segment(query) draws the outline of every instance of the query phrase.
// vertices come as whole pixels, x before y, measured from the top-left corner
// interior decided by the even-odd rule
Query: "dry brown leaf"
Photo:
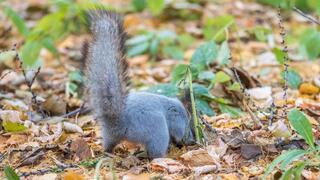
[[[21,144],[27,142],[27,135],[23,134],[12,134],[8,140],[6,142],[7,145],[16,145]]]
[[[71,146],[72,147],[70,147],[73,152],[75,152],[75,153],[74,157],[76,161],[80,161],[88,158],[92,158],[93,156],[92,150],[90,148],[87,142],[82,138],[77,138],[76,140],[72,141]]]
[[[182,158],[183,163],[188,165],[189,166],[197,166],[212,165],[216,164],[217,161],[209,154],[207,150],[203,149],[199,149],[197,150],[193,150],[186,153],[180,156],[181,160]]]
[[[187,167],[186,167],[179,162],[169,158],[156,158],[151,161],[151,169],[154,171],[158,171],[172,173],[179,173],[179,172],[187,170]]]
[[[58,174],[52,173],[48,173],[50,174],[46,174],[32,177],[31,180],[56,180],[58,178]]]
[[[152,179],[152,176],[150,174],[144,173],[139,175],[131,174],[127,174],[122,177],[122,180],[148,180]]]
[[[63,174],[62,175],[62,179],[65,180],[84,180],[83,175],[80,174],[76,172],[72,171],[69,171]]]
[[[313,85],[314,84],[304,83],[302,84],[301,84],[299,88],[299,92],[302,94],[306,94],[311,95],[319,93],[319,89],[318,87]]]
[[[238,176],[237,176],[234,174],[219,174],[219,177],[224,180],[238,180],[239,179]]]
[[[83,134],[83,130],[78,125],[68,122],[63,122],[63,128],[66,132],[77,133]]]
[[[50,112],[51,115],[54,116],[64,115],[66,112],[66,106],[67,106],[66,102],[62,100],[59,96],[55,95],[53,95],[46,99],[46,101],[42,104],[42,108],[47,111]]]
[[[199,176],[206,173],[210,173],[216,171],[218,169],[216,165],[204,165],[206,166],[194,167],[193,170],[195,172],[195,176]]]

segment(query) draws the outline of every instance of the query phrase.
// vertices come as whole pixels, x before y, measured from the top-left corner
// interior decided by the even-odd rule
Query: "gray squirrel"
[[[181,102],[177,99],[155,94],[144,92],[128,92],[127,88],[128,78],[128,66],[126,61],[124,44],[126,39],[126,34],[124,31],[122,17],[117,13],[99,9],[88,12],[90,27],[93,38],[89,45],[86,55],[86,62],[90,103],[96,117],[101,127],[104,149],[108,152],[112,152],[115,146],[123,140],[127,140],[131,142],[139,143],[145,146],[150,158],[165,157],[170,142],[178,144],[190,144],[194,143],[193,129],[186,110]]]

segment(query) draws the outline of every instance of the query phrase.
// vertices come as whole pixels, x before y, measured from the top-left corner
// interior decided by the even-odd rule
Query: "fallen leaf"
[[[21,144],[27,142],[27,135],[21,134],[12,134],[8,140],[7,139],[6,144],[11,145],[16,145]]]
[[[66,106],[67,106],[66,102],[63,101],[60,97],[56,95],[53,95],[46,99],[46,101],[42,104],[42,108],[47,111],[50,112],[51,116],[57,116],[66,114]]]
[[[144,173],[139,175],[131,174],[127,174],[122,177],[122,180],[148,180],[152,179],[152,176],[150,174]]]
[[[68,171],[68,172],[62,174],[62,179],[65,180],[84,180],[83,175],[80,174],[76,172],[72,171]]]
[[[169,158],[156,158],[151,161],[151,168],[153,171],[157,171],[173,173],[179,173],[179,172],[187,170],[187,167],[186,167],[179,162]]]
[[[182,158],[183,163],[188,165],[189,166],[197,166],[212,165],[216,164],[217,161],[209,154],[207,150],[203,149],[199,149],[197,150],[193,150],[186,153],[180,156],[181,160]]]
[[[243,166],[245,167],[242,167],[242,171],[249,173],[251,176],[256,176],[260,175],[264,172],[265,168],[260,166],[254,165],[252,165],[248,167]]]
[[[257,156],[262,154],[262,150],[260,146],[253,144],[243,144],[239,147],[241,148],[241,153],[242,157],[243,157],[248,160],[249,159],[251,159],[257,157]]]
[[[46,174],[32,177],[32,179],[30,180],[56,180],[58,178],[58,174],[52,173],[48,173],[50,174]]]
[[[72,141],[70,149],[74,152],[75,152],[75,157],[76,161],[80,161],[85,159],[92,158],[93,156],[92,152],[88,144],[85,140],[81,138],[77,138],[76,140]]]
[[[83,134],[83,130],[78,125],[68,122],[63,122],[63,128],[66,132],[77,133]]]
[[[219,174],[219,176],[221,179],[228,180],[238,180],[239,179],[238,176],[237,176],[234,174]]]
[[[314,95],[315,94],[319,93],[319,87],[315,86],[312,84],[306,83],[302,83],[299,88],[299,92],[302,94]]]
[[[194,167],[193,170],[195,172],[195,176],[197,177],[203,174],[207,173],[211,173],[217,170],[218,169],[216,165],[204,165],[206,166]]]
[[[278,120],[278,121],[273,123],[272,126],[269,127],[269,129],[273,135],[274,137],[281,138],[286,138],[286,139],[290,137],[291,137],[292,134],[291,133],[289,129],[285,123],[284,124],[283,120]]]

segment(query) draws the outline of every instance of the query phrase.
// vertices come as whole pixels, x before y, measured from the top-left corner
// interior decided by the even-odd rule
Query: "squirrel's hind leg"
[[[119,136],[117,136],[111,135],[115,133],[110,132],[112,129],[108,127],[105,121],[101,121],[103,122],[100,122],[100,126],[101,130],[103,143],[102,142],[105,151],[109,153],[112,153],[115,146],[120,143],[121,140]]]
[[[103,146],[105,151],[109,153],[112,153],[115,146],[121,142],[117,139],[109,136],[105,136],[104,138],[103,136]]]
[[[153,158],[157,158],[164,157],[166,154],[168,149],[170,138],[170,136],[166,125],[162,126],[161,126],[156,130],[154,130],[154,134],[153,132],[152,138],[146,145],[146,147],[149,157],[153,159]]]

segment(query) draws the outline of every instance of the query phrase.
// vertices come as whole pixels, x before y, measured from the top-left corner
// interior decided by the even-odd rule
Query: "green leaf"
[[[29,30],[26,25],[24,20],[11,8],[7,6],[4,6],[4,11],[5,13],[11,20],[15,25],[20,33],[25,37],[28,35],[29,31]]]
[[[258,2],[263,3],[274,6],[274,7],[278,7],[280,6],[282,8],[288,9],[292,7],[294,4],[295,3],[291,3],[294,1],[282,0],[257,0]]]
[[[214,61],[217,57],[217,49],[216,45],[214,41],[210,41],[206,43],[197,48],[191,59],[191,64],[195,65],[199,70],[203,69],[206,65],[208,65]]]
[[[222,104],[219,103],[219,109],[220,109],[222,113],[226,113],[230,115],[232,118],[236,118],[242,116],[240,115],[244,113],[241,110],[241,109],[233,107],[228,105]]]
[[[294,180],[301,180],[301,174],[306,165],[306,162],[298,162],[298,163],[295,168],[294,171],[294,176],[295,176]]]
[[[216,42],[220,42],[226,40],[226,36],[228,28],[233,24],[234,24],[235,20],[233,16],[229,15],[223,15],[225,16],[220,16],[213,18],[208,19],[206,23],[205,22],[204,30],[203,30],[205,38],[209,40],[215,40]]]
[[[240,91],[241,89],[241,87],[239,83],[238,82],[234,82],[231,86],[228,86],[228,90],[235,91]]]
[[[230,52],[231,54],[227,41],[224,41],[221,46],[217,56],[217,62],[221,65],[227,65],[229,63],[230,59]]]
[[[277,165],[285,160],[287,157],[293,155],[291,154],[295,154],[299,153],[298,154],[302,151],[303,151],[305,150],[297,149],[292,149],[294,150],[290,150],[282,154],[272,161],[272,163],[268,165],[262,178],[262,179],[266,179],[266,176],[270,174]]]
[[[159,15],[161,13],[165,6],[165,0],[147,0],[147,7],[151,12],[154,15]]]
[[[281,180],[292,180],[293,179],[294,171],[292,170],[295,170],[291,168],[287,170],[286,170],[282,175],[280,179]]]
[[[183,78],[184,80],[188,67],[189,66],[184,64],[180,64],[176,66],[173,71],[171,75],[172,76],[171,78],[171,82],[175,84],[180,82]]]
[[[142,43],[138,45],[132,47],[128,49],[127,54],[130,57],[132,57],[143,54],[144,53],[148,50],[149,46],[149,43],[147,42],[143,42],[145,43]]]
[[[215,76],[214,80],[212,81],[215,83],[222,83],[227,82],[231,80],[231,77],[224,72],[222,71],[220,71],[216,73]]]
[[[56,57],[58,58],[59,57],[59,53],[56,47],[55,47],[53,39],[52,39],[48,37],[49,38],[44,38],[42,41],[42,45],[48,50]]]
[[[268,28],[262,26],[258,26],[254,28],[253,31],[258,41],[262,41],[263,42],[267,40],[267,36],[273,32]]]
[[[187,48],[191,46],[195,40],[190,34],[185,33],[178,36],[179,45],[184,49]]]
[[[158,94],[163,95],[170,97],[174,97],[178,94],[179,90],[178,89],[175,85],[171,84],[160,84],[150,87],[147,91],[149,92]]]
[[[290,122],[290,123],[293,127],[306,141],[309,145],[310,147],[314,148],[314,137],[313,137],[311,124],[307,118],[302,112],[295,108],[296,109],[292,109],[288,114],[288,118]]]
[[[66,93],[67,95],[72,94],[74,96],[76,96],[77,95],[78,85],[72,82],[67,82],[66,85]]]
[[[156,57],[157,56],[160,42],[160,40],[156,38],[157,39],[153,39],[151,42],[150,47],[150,53],[152,57]]]
[[[170,40],[177,38],[177,34],[175,32],[166,30],[162,30],[164,31],[160,31],[156,33],[157,38],[161,40],[165,40],[172,39]]]
[[[83,81],[83,76],[82,76],[80,71],[71,71],[68,75],[68,76],[70,80],[70,81],[74,81],[80,83],[84,82]]]
[[[209,116],[214,116],[215,114],[215,113],[210,106],[207,101],[202,100],[197,98],[195,102],[196,104],[197,109],[203,113]]]
[[[129,46],[134,46],[138,45],[142,43],[144,43],[152,39],[152,38],[154,34],[152,33],[146,33],[148,34],[139,35],[131,38],[126,41],[126,45]]]
[[[196,97],[205,96],[211,95],[210,94],[208,88],[205,87],[205,86],[195,83],[193,83],[193,92]]]
[[[198,77],[200,80],[204,80],[211,81],[215,78],[215,74],[210,71],[203,71],[199,73]]]
[[[302,79],[301,77],[295,70],[289,69],[287,75],[288,84],[290,88],[294,89],[298,89],[303,80]],[[281,74],[283,80],[284,80],[285,72],[284,70]]]
[[[307,29],[303,34],[299,44],[299,49],[302,54],[312,60],[316,59],[320,54],[320,32],[315,29]]]
[[[175,46],[171,45],[173,46],[168,46],[164,47],[163,51],[165,52],[163,53],[171,58],[178,60],[183,60],[184,56],[184,52],[183,51],[180,47]]]
[[[2,124],[2,125],[7,132],[19,132],[23,131],[27,129],[24,125],[16,122],[7,121],[3,121]]]
[[[8,166],[5,166],[4,168],[4,172],[7,179],[10,180],[20,180],[19,176],[18,176],[12,168]]]
[[[21,56],[22,60],[26,66],[30,66],[30,67],[36,64],[36,62],[38,59],[41,48],[41,44],[39,42],[35,41],[28,41],[27,43],[22,46],[21,51]]]
[[[295,160],[299,158],[307,153],[307,151],[303,150],[301,150],[299,151],[295,152],[297,153],[293,153],[289,155],[285,158],[281,164],[280,168],[284,171],[287,166],[288,165]]]
[[[276,57],[277,62],[280,64],[284,64],[285,57],[286,55],[281,49],[277,48],[273,48],[272,51]]]
[[[135,8],[137,11],[142,11],[145,7],[146,9],[146,0],[132,0],[132,3]]]

